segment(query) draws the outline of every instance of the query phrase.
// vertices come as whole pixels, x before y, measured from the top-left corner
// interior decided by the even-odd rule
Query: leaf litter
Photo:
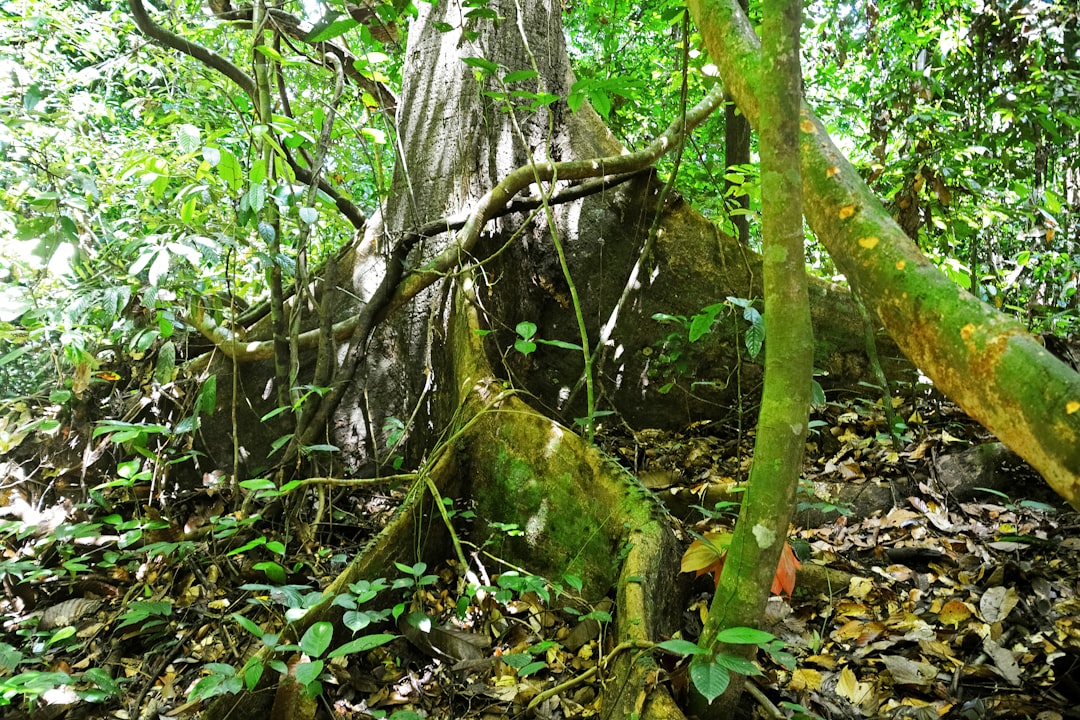
[[[772,599],[763,628],[783,640],[798,662],[793,670],[761,657],[756,699],[746,701],[748,716],[852,718],[1080,718],[1080,615],[1077,516],[1044,492],[1023,463],[965,469],[973,478],[943,472],[949,460],[989,440],[949,407],[906,411],[909,427],[900,451],[884,436],[872,403],[828,408],[810,440],[790,563],[778,573],[785,596]],[[213,695],[242,688],[248,657],[312,602],[378,528],[319,536],[286,553],[281,528],[222,524],[220,501],[205,489],[184,503],[185,513],[167,514],[137,543],[124,544],[123,518],[103,520],[61,501],[48,511],[49,529],[35,529],[23,499],[8,495],[2,528],[5,543],[0,682],[14,701],[4,717],[18,717],[21,701],[26,716],[168,717],[196,717]],[[614,611],[609,600],[590,606],[576,596],[575,577],[541,579],[516,571],[476,548],[468,569],[454,561],[353,588],[342,601],[357,639],[354,652],[319,657],[322,697],[317,717],[387,717],[552,718],[597,716],[613,641],[607,628]],[[729,532],[753,437],[712,422],[681,431],[610,432],[600,438],[606,450],[636,472],[681,521],[688,542]],[[685,568],[707,577],[686,579],[685,640],[696,640],[714,584],[715,557]],[[351,500],[360,518],[388,517],[401,498],[396,492],[374,491]],[[688,690],[685,663],[665,662],[656,682],[669,682],[678,697]],[[200,681],[207,693],[191,696]]]

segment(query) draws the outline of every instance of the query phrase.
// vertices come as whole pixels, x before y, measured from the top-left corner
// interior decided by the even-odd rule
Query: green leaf
[[[258,224],[258,232],[263,241],[269,244],[275,240],[277,236],[277,231],[273,225],[265,221],[260,221]]]
[[[568,342],[557,340],[547,340],[537,339],[536,343],[547,345],[564,349],[578,351],[578,352],[582,351],[582,347],[580,345]]]
[[[340,448],[331,444],[316,444],[314,445],[304,446],[301,451],[305,454],[309,454],[315,452],[327,452],[331,453],[340,451]]]
[[[670,653],[684,656],[689,655],[696,655],[706,653],[706,649],[702,648],[696,644],[683,639],[671,639],[655,645],[657,648]]]
[[[120,695],[120,686],[112,676],[105,670],[99,667],[92,667],[83,672],[83,677],[111,695],[116,696]]]
[[[234,154],[226,149],[218,149],[219,157],[219,161],[214,164],[219,176],[229,187],[233,191],[237,190],[242,186],[243,180],[243,173],[239,162]],[[207,149],[204,149],[204,157],[206,157]]]
[[[301,207],[298,212],[300,220],[306,224],[311,225],[317,222],[319,215],[317,209],[313,207]]]
[[[287,578],[284,568],[276,562],[268,561],[253,564],[251,569],[264,572],[270,581],[281,584],[285,583]]]
[[[252,211],[257,213],[261,211],[265,204],[267,192],[266,185],[262,182],[253,182],[248,192],[242,202],[246,202],[246,206]],[[263,231],[260,226],[260,233]]]
[[[299,643],[301,650],[311,657],[317,658],[322,656],[327,649],[333,637],[333,624],[329,622],[323,621],[314,624],[305,632]]]
[[[181,218],[182,222],[189,224],[193,221],[197,200],[197,196],[192,195],[183,203],[181,210]]]
[[[715,304],[703,308],[701,312],[692,317],[688,334],[690,342],[695,342],[706,334],[711,331],[712,326],[720,312],[725,308],[724,304]]]
[[[233,613],[230,617],[254,636],[261,638],[264,634],[261,628],[252,620],[238,613]]]
[[[536,324],[528,321],[525,321],[518,323],[515,329],[520,337],[525,340],[531,340],[535,335],[538,329]]]
[[[209,375],[203,383],[196,399],[195,407],[195,411],[212,415],[216,409],[216,375]]]
[[[547,667],[546,662],[540,661],[534,661],[518,669],[517,673],[519,677],[525,677],[531,674]]]
[[[718,654],[714,661],[729,671],[743,675],[762,675],[760,669],[752,662],[744,658],[725,654]]]
[[[333,658],[340,657],[352,654],[366,652],[374,648],[385,644],[397,638],[397,635],[389,634],[374,634],[355,639],[337,648],[329,653],[328,657]]]
[[[259,546],[266,544],[267,540],[265,536],[264,536],[253,539],[242,546],[226,553],[226,557],[231,556],[245,552]]]
[[[480,57],[466,57],[461,59],[463,63],[471,67],[476,68],[485,73],[495,74],[499,70],[499,66],[495,63]]]
[[[588,97],[593,107],[600,116],[607,119],[612,107],[612,103],[608,94],[602,90],[594,90],[588,93]]]
[[[250,691],[254,690],[258,683],[265,669],[265,665],[260,659],[252,658],[244,667],[242,673],[245,687]]]
[[[763,631],[752,628],[744,627],[727,628],[719,632],[716,638],[716,642],[727,644],[744,644],[763,645],[775,639],[775,636]]]
[[[304,662],[295,666],[293,673],[295,680],[300,684],[310,689],[314,685],[318,685],[317,681],[323,670],[324,664],[322,660],[317,660],[310,662]]]
[[[285,63],[286,61],[284,57],[276,50],[271,47],[264,45],[259,45],[254,49],[266,57],[279,63]]]
[[[503,77],[503,81],[507,84],[527,80],[538,77],[538,73],[534,70],[522,70],[509,73]]]
[[[695,660],[690,667],[690,675],[695,688],[705,697],[709,704],[726,690],[730,681],[730,674],[728,670],[714,662],[708,662]]]
[[[349,17],[338,19],[340,15],[332,12],[314,26],[305,39],[308,43],[324,42],[339,36],[361,24]]]
[[[174,133],[176,137],[178,145],[182,153],[187,154],[194,154],[199,148],[201,144],[200,129],[193,125],[185,123],[174,126]]]

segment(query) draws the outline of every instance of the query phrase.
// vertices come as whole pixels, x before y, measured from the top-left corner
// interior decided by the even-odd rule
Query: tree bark
[[[716,638],[721,629],[760,626],[795,508],[795,495],[801,473],[809,413],[813,362],[813,343],[805,269],[799,135],[799,111],[801,104],[800,32],[802,15],[801,0],[765,0],[762,5],[762,65],[768,69],[761,87],[760,149],[763,209],[762,227],[764,262],[766,347],[765,380],[748,487],[699,645],[750,659],[756,646],[717,647]],[[732,672],[729,685],[713,706],[695,698],[699,717],[731,718],[742,694],[744,676]],[[714,664],[715,657],[696,656],[693,662],[699,666]]]
[[[933,266],[896,224],[829,137],[823,125],[804,104],[802,112],[802,162],[805,211],[808,222],[847,277],[873,309],[904,354],[929,377],[941,391],[1032,465],[1059,495],[1080,509],[1080,375],[1049,353],[1021,324],[964,291]],[[691,0],[690,9],[727,86],[752,124],[759,122],[760,65],[758,40],[736,0]]]

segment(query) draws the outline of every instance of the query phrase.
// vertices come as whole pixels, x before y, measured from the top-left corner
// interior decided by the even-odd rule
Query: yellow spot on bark
[[[854,215],[855,209],[855,205],[848,205],[841,208],[839,212],[839,218],[843,220],[849,218]]]
[[[899,270],[903,270],[906,266],[906,261],[902,260],[898,260],[896,264],[896,269]]]
[[[802,132],[812,134],[816,134],[816,128],[812,122],[807,119],[803,119],[800,124],[800,128]]]
[[[976,328],[974,324],[969,323],[961,329],[961,335],[962,339],[966,341],[970,339],[971,335],[975,332]]]
[[[839,172],[839,166],[830,166],[827,170],[827,178],[832,178],[836,176]]]
[[[1071,415],[1080,410],[1080,402],[1073,400],[1066,403],[1066,412]]]
[[[878,244],[879,240],[877,237],[870,236],[868,237],[859,238],[858,243],[862,248],[867,249],[872,249]]]

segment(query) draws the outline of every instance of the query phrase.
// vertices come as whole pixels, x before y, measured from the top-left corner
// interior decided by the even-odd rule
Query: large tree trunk
[[[761,260],[676,198],[658,207],[659,182],[646,172],[613,189],[552,208],[553,224],[512,213],[490,223],[463,263],[488,258],[470,272],[436,281],[379,324],[367,345],[360,336],[339,348],[339,359],[361,356],[355,377],[337,379],[348,386],[328,431],[346,469],[370,468],[386,461],[383,428],[391,417],[405,422],[409,435],[406,457],[439,492],[471,494],[481,519],[513,523],[530,530],[526,537],[500,548],[500,556],[551,577],[569,571],[585,578],[588,597],[603,595],[624,574],[637,580],[619,584],[618,636],[633,641],[655,639],[679,610],[654,600],[677,601],[670,589],[676,556],[671,534],[635,483],[553,419],[582,415],[582,399],[574,391],[584,367],[580,353],[545,346],[529,357],[510,351],[518,321],[534,321],[541,338],[575,342],[578,330],[566,283],[552,244],[552,226],[568,251],[570,272],[580,292],[590,345],[599,341],[602,326],[619,310],[599,368],[601,409],[613,409],[635,425],[672,425],[741,412],[736,399],[756,392],[762,371],[742,353],[741,313],[732,312],[718,333],[694,347],[679,391],[661,395],[658,388],[670,379],[653,374],[656,352],[671,328],[651,321],[654,312],[689,316],[727,297],[761,297]],[[617,155],[622,151],[590,107],[572,113],[563,100],[536,110],[516,106],[512,116],[485,92],[501,90],[491,77],[479,77],[462,58],[481,57],[503,68],[495,76],[536,66],[540,76],[526,88],[565,98],[572,82],[555,2],[491,2],[502,21],[480,23],[475,41],[437,28],[460,23],[456,5],[423,3],[409,33],[404,85],[397,110],[401,150],[390,201],[361,246],[339,263],[340,296],[358,298],[358,305],[341,304],[340,313],[363,312],[386,273],[387,254],[410,230],[473,205],[515,169],[534,161],[565,161]],[[817,364],[849,384],[867,378],[861,334],[846,321],[856,313],[849,294],[820,282],[811,289],[818,340]],[[413,501],[334,587],[371,575],[412,545],[410,529],[426,508]],[[625,654],[619,671],[627,683],[613,683],[604,707],[613,718],[672,705],[663,696],[642,705],[651,659]],[[454,245],[454,232],[425,238],[408,256],[403,283],[414,282],[430,260]],[[651,254],[631,279],[656,214],[661,214],[661,231]],[[332,588],[326,602],[288,632],[298,635],[312,621],[332,616]],[[629,531],[633,548],[622,567],[614,562]],[[528,393],[539,414],[517,397]],[[251,456],[261,457],[257,444],[246,443]],[[688,392],[693,380],[713,383]],[[480,339],[479,326],[494,331]],[[267,408],[252,407],[253,418]]]
[[[760,390],[761,367],[741,353],[743,322],[733,308],[718,331],[685,349],[686,372],[673,375],[658,363],[661,346],[673,328],[650,319],[656,313],[690,316],[726,297],[761,298],[761,258],[718,230],[676,196],[658,208],[659,181],[647,173],[605,192],[552,208],[558,234],[568,251],[570,272],[579,291],[591,344],[596,344],[613,313],[618,315],[598,353],[599,410],[614,410],[632,425],[669,427],[754,410],[738,403]],[[564,100],[534,111],[519,103],[514,112],[521,138],[503,104],[483,93],[502,90],[492,77],[481,77],[461,59],[480,56],[502,67],[498,75],[531,68],[534,57],[541,77],[513,87],[565,97],[572,82],[557,9],[540,2],[522,4],[520,20],[515,3],[496,3],[503,22],[481,24],[476,41],[461,41],[460,31],[440,32],[437,23],[456,24],[456,9],[424,4],[410,29],[404,85],[398,108],[401,158],[388,206],[363,245],[351,258],[353,273],[341,272],[349,295],[367,299],[384,268],[384,252],[409,230],[469,207],[513,170],[531,162],[576,160],[615,155],[622,151],[590,106],[571,113]],[[535,322],[540,338],[577,343],[579,330],[543,211],[530,222],[525,214],[512,214],[490,222],[471,259],[492,255],[479,275],[482,322],[490,331],[486,348],[499,374],[532,395],[537,406],[565,422],[585,414],[581,353],[542,345],[532,356],[510,351],[519,321]],[[378,328],[366,356],[367,362],[345,399],[332,429],[332,442],[345,450],[348,466],[365,467],[378,460],[383,423],[392,417],[407,421],[411,438],[409,458],[415,463],[445,426],[454,409],[441,402],[447,359],[443,332],[448,294],[438,283]],[[862,336],[848,320],[856,314],[849,294],[824,282],[811,287],[817,344],[816,367],[825,371],[825,387],[869,380]],[[418,268],[454,241],[454,233],[444,233],[412,252],[407,265]],[[633,275],[656,214],[663,216],[655,248]],[[894,350],[890,370],[908,367]],[[675,390],[659,393],[673,379]]]

